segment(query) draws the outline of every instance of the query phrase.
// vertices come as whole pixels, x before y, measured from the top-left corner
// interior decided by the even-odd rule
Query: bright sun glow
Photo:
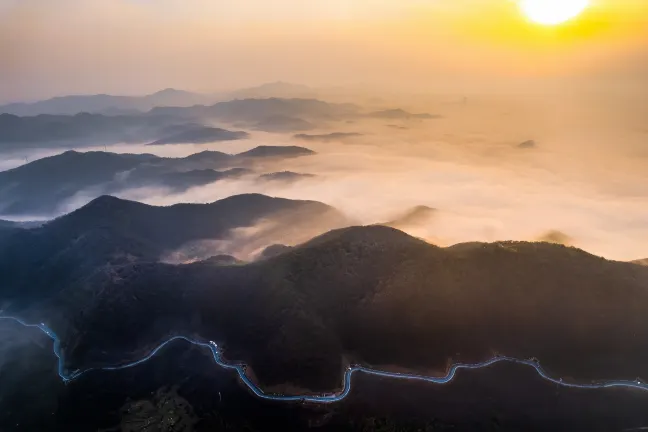
[[[589,0],[520,0],[520,6],[525,15],[531,20],[537,23],[545,25],[556,25],[567,21],[576,17],[587,8],[589,4]]]

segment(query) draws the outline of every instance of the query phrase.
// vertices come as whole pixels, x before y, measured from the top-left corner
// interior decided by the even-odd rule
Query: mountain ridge
[[[151,263],[126,264],[109,274],[100,272],[82,283],[83,290],[102,293],[78,315],[79,304],[65,311],[83,331],[83,335],[70,329],[65,318],[58,322],[71,365],[101,365],[128,357],[174,332],[197,334],[223,343],[229,356],[247,362],[262,385],[273,386],[289,382],[308,389],[329,391],[337,386],[344,357],[363,364],[406,368],[410,370],[442,370],[448,362],[481,362],[497,353],[519,358],[539,357],[553,376],[580,380],[629,379],[648,375],[648,349],[641,342],[648,334],[643,311],[648,302],[648,269],[628,263],[610,261],[567,247],[545,243],[503,242],[468,248],[438,248],[389,227],[372,226],[337,229],[261,261],[235,266],[211,266],[202,262],[180,266]],[[109,334],[101,330],[107,321],[115,322]],[[138,336],[129,336],[131,328],[139,328]],[[637,335],[620,340],[618,334]],[[132,295],[139,300],[126,302]]]

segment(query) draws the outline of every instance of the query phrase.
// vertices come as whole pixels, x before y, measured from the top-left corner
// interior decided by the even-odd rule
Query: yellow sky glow
[[[171,86],[196,89],[231,87],[281,79],[321,85],[339,83],[409,83],[416,87],[430,83],[444,85],[457,77],[478,82],[488,77],[563,75],[581,71],[596,71],[619,65],[640,77],[648,57],[648,0],[591,0],[588,8],[575,18],[556,26],[537,25],[525,15],[518,0],[308,0],[243,0],[236,2],[221,0],[92,0],[60,0],[56,2],[14,2],[11,8],[0,8],[0,79],[0,101],[78,92],[143,92]]]

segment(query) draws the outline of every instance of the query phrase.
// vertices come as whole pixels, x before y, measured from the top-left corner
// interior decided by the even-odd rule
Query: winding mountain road
[[[648,384],[638,381],[614,380],[585,384],[566,382],[561,379],[549,376],[537,361],[520,359],[504,356],[497,356],[483,362],[471,364],[457,363],[450,368],[445,376],[438,377],[407,373],[389,372],[360,366],[348,367],[344,373],[343,390],[333,394],[311,395],[279,395],[266,393],[249,379],[245,371],[246,365],[242,363],[229,363],[223,360],[221,349],[214,341],[205,342],[182,336],[174,336],[161,343],[147,355],[139,360],[119,365],[91,368],[66,372],[64,365],[65,361],[60,350],[60,338],[44,323],[30,324],[17,317],[7,316],[0,316],[0,319],[15,321],[25,327],[38,329],[53,340],[53,351],[58,360],[58,373],[61,379],[65,382],[77,379],[82,375],[92,371],[115,371],[137,366],[151,359],[170,343],[181,340],[210,351],[216,364],[225,369],[236,371],[242,382],[259,398],[277,401],[284,401],[320,403],[331,403],[343,400],[351,392],[351,379],[354,373],[359,372],[371,375],[397,379],[423,381],[438,384],[445,384],[450,383],[460,369],[479,369],[488,367],[497,363],[506,362],[521,364],[534,368],[543,379],[564,387],[584,389],[627,388],[648,391]]]

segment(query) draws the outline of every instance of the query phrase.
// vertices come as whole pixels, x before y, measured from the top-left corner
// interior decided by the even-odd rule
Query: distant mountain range
[[[187,107],[195,105],[209,105],[217,102],[238,99],[269,98],[317,98],[317,91],[307,86],[292,84],[279,81],[258,86],[226,92],[210,94],[204,94],[168,88],[149,95],[137,96],[120,96],[103,94],[91,95],[76,95],[62,96],[40,101],[25,103],[13,103],[0,106],[0,114],[13,114],[19,116],[34,116],[43,114],[58,115],[74,115],[83,112],[87,113],[113,115],[133,114],[145,112],[157,107]]]
[[[222,102],[210,106],[198,105],[187,107],[156,107],[145,113],[121,115],[111,115],[83,113],[72,115],[40,115],[28,117],[21,117],[11,114],[0,114],[0,149],[15,149],[45,145],[54,146],[85,146],[123,142],[152,142],[158,144],[189,142],[199,143],[246,138],[246,133],[204,126],[203,123],[217,121],[239,124],[246,128],[274,132],[297,132],[313,129],[315,122],[339,120],[358,114],[360,108],[351,104],[334,104],[312,99],[272,99],[247,99]]]
[[[11,114],[19,116],[34,116],[43,114],[56,115],[73,115],[81,113],[105,114],[109,115],[122,114],[130,114],[148,111],[155,107],[166,106],[189,106],[214,102],[214,97],[175,89],[165,89],[149,95],[141,96],[118,96],[102,94],[94,95],[75,95],[58,97],[30,103],[16,103],[0,106],[0,113]]]
[[[452,362],[480,362],[498,354],[539,359],[552,376],[583,382],[648,376],[648,320],[644,312],[648,306],[648,268],[627,263],[607,261],[576,249],[548,243],[501,242],[490,244],[475,243],[439,249],[391,228],[380,226],[347,228],[326,233],[295,248],[282,250],[254,263],[230,265],[205,261],[180,266],[152,262],[162,249],[176,246],[193,237],[217,236],[272,209],[304,207],[309,218],[328,208],[320,204],[287,202],[258,196],[241,196],[203,207],[209,216],[193,216],[196,206],[179,205],[164,210],[103,197],[74,213],[35,230],[26,231],[0,243],[0,273],[4,274],[2,297],[10,310],[47,320],[61,338],[69,368],[118,363],[141,356],[170,334],[195,334],[223,345],[227,358],[245,360],[250,374],[263,388],[329,392],[339,388],[341,373],[349,362],[396,370],[438,371],[440,376]]]
[[[642,259],[634,261],[633,262],[633,263],[645,266],[648,266],[648,259]]]
[[[177,118],[196,119],[217,119],[230,122],[248,122],[253,125],[265,121],[276,119],[333,120],[357,114],[360,110],[359,106],[352,104],[330,103],[314,99],[300,99],[268,98],[266,99],[238,99],[225,102],[220,102],[210,106],[174,107],[159,107],[151,110],[147,115],[154,116],[164,115]]]
[[[104,152],[85,152],[68,151],[58,155],[37,160],[16,168],[0,173],[0,215],[47,215],[56,214],[65,202],[80,194],[88,200],[106,193],[115,193],[137,187],[162,187],[177,192],[223,179],[244,175],[250,172],[242,169],[217,170],[247,166],[260,158],[288,158],[315,154],[310,149],[293,146],[285,147],[261,146],[238,155],[231,155],[219,152],[207,151],[180,158],[164,158],[149,154],[119,154]]]
[[[82,113],[71,116],[59,115],[40,115],[33,117],[20,117],[9,114],[0,114],[0,149],[17,149],[31,147],[71,145],[83,145],[87,146],[120,142],[145,142],[155,140],[164,135],[168,127],[179,123],[171,117],[131,115],[108,116],[99,114]]]

